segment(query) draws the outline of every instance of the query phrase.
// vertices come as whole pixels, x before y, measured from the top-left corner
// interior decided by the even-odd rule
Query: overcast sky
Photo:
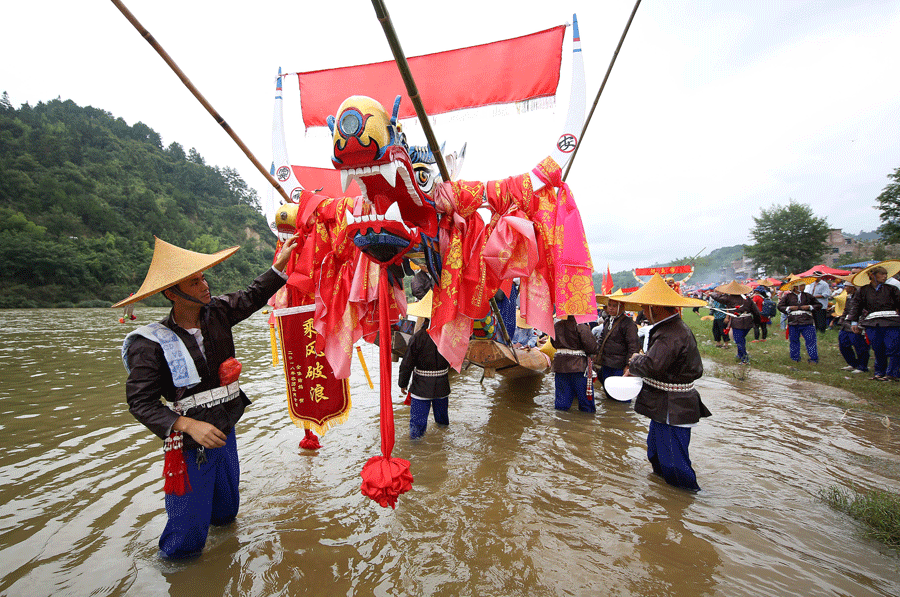
[[[595,269],[628,270],[749,241],[748,231],[760,209],[793,201],[808,204],[832,226],[854,234],[880,225],[875,200],[900,162],[900,79],[895,72],[900,49],[900,1],[825,0],[646,2],[641,5],[568,178],[584,219]],[[209,165],[235,167],[264,200],[269,185],[110,1],[43,1],[4,5],[0,27],[0,92],[7,91],[14,106],[60,98],[103,109],[131,124],[141,120],[162,135],[164,146],[174,141],[197,149]],[[125,0],[126,4],[266,167],[271,162],[271,126],[275,75],[279,66],[289,73],[392,59],[370,1],[317,2]],[[406,55],[411,56],[519,36],[571,21],[573,11],[579,17],[590,107],[634,3],[630,0],[410,2],[385,0]],[[469,141],[463,178],[489,180],[526,172],[548,153],[562,129],[568,97],[569,67],[565,63],[556,108],[519,116],[436,122],[435,133],[453,149]],[[303,133],[296,77],[285,81],[285,110],[289,155],[294,163],[329,167],[328,137]],[[412,144],[425,144],[424,136],[408,129]]]

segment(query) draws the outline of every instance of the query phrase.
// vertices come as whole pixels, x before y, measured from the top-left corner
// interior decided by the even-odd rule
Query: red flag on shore
[[[609,263],[607,267],[607,272],[602,284],[601,290],[603,295],[607,295],[611,294],[614,286],[612,276],[610,270]]]

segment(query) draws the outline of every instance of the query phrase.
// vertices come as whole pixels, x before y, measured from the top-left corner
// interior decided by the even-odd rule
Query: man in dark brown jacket
[[[598,339],[599,347],[598,353],[594,360],[594,367],[597,371],[599,379],[602,385],[608,377],[622,375],[630,357],[640,351],[640,343],[638,337],[637,326],[632,318],[627,315],[621,301],[606,296],[608,316],[604,318],[603,331]],[[603,301],[605,297],[598,297],[598,300]]]
[[[695,338],[689,327],[680,318],[680,308],[706,305],[705,301],[681,296],[670,289],[658,274],[639,290],[629,296],[629,300],[642,306],[651,324],[647,353],[632,356],[625,375],[643,377],[643,384],[635,402],[635,412],[650,418],[647,441],[648,457],[655,473],[661,475],[668,484],[693,491],[700,491],[688,452],[692,428],[704,417],[712,415],[702,402],[693,382],[703,375],[703,366]]]
[[[900,290],[888,283],[888,279],[900,269],[900,262],[892,260],[870,266],[854,276],[852,280],[859,288],[848,308],[847,317],[855,334],[864,329],[875,356],[874,375],[873,379],[879,381],[900,381]],[[891,266],[890,272],[884,265]]]
[[[116,306],[140,300],[161,291],[172,303],[172,310],[164,321],[139,328],[127,336],[122,350],[124,363],[129,374],[126,384],[126,398],[132,415],[165,442],[166,460],[165,474],[180,479],[176,486],[166,485],[165,503],[168,520],[159,542],[160,553],[167,558],[176,559],[199,555],[205,544],[210,524],[221,526],[233,522],[238,511],[240,470],[234,428],[250,401],[237,381],[240,365],[234,361],[235,351],[231,328],[257,311],[287,281],[283,271],[297,238],[292,236],[284,244],[272,267],[258,277],[247,289],[220,296],[212,296],[202,272],[232,255],[237,247],[209,255],[188,251],[157,239],[150,268],[140,291]],[[230,372],[222,368],[223,363],[236,365]]]
[[[564,320],[557,321],[554,326],[555,337],[551,341],[556,351],[553,358],[553,369],[555,376],[555,409],[568,411],[577,395],[580,411],[594,413],[596,409],[592,392],[588,391],[588,377],[593,375],[590,357],[597,353],[598,345],[587,324],[578,324],[572,314]]]
[[[787,291],[779,301],[777,308],[787,316],[787,322],[789,337],[789,354],[791,359],[796,362],[800,362],[800,348],[799,337],[803,336],[810,363],[817,364],[818,359],[816,329],[812,312],[817,309],[821,309],[821,303],[809,293],[804,292],[805,283],[810,279],[805,278],[793,279],[781,286],[781,290]]]

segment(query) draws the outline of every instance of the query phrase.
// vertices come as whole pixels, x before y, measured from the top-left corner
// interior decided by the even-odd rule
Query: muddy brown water
[[[354,361],[351,420],[327,432],[317,453],[297,448],[303,434],[287,417],[282,373],[272,367],[265,314],[257,314],[238,327],[238,358],[244,363],[242,382],[253,402],[237,430],[242,462],[242,508],[234,525],[212,530],[205,552],[192,562],[172,563],[159,559],[156,545],[164,523],[161,443],[127,413],[119,345],[135,324],[117,324],[118,311],[90,310],[0,310],[0,595],[184,595],[511,595],[900,595],[900,554],[866,538],[859,524],[821,502],[820,490],[851,482],[900,492],[900,422],[886,426],[880,417],[820,402],[832,390],[766,375],[744,381],[708,376],[699,381],[701,395],[715,415],[694,429],[691,451],[702,492],[693,495],[670,487],[651,474],[645,455],[646,420],[625,404],[599,400],[596,415],[553,410],[553,375],[531,380],[484,379],[475,369],[453,377],[450,427],[430,426],[423,440],[408,440],[408,412],[395,389],[397,437],[394,455],[410,459],[415,482],[394,510],[382,508],[359,493],[360,471],[367,458],[379,454],[378,397]],[[137,308],[138,324],[160,319],[166,310]],[[366,344],[363,351],[377,384],[378,352]]]

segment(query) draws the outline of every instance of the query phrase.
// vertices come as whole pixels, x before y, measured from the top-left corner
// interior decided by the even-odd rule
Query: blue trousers
[[[159,549],[166,558],[177,559],[198,555],[205,545],[210,525],[227,525],[235,519],[239,506],[239,493],[238,489],[240,473],[235,434],[233,429],[227,437],[226,445],[220,448],[204,450],[208,461],[200,465],[196,463],[198,450],[183,450],[191,489],[182,496],[171,494],[164,496],[168,521],[159,541]]]
[[[792,325],[788,326],[789,336],[789,354],[791,359],[796,362],[800,362],[800,347],[799,338],[802,334],[810,362],[814,363],[818,363],[818,359],[816,329],[814,325],[809,324],[807,325]]]
[[[555,372],[555,409],[568,411],[577,396],[580,411],[593,413],[597,410],[592,396],[587,397],[587,379],[583,372],[567,373],[563,373]]]
[[[749,330],[732,328],[732,333],[737,350],[737,357],[741,362],[745,362],[750,359],[746,349],[746,337]]]
[[[686,427],[678,427],[651,420],[647,439],[648,453],[648,459],[653,467],[654,473],[661,475],[668,484],[693,491],[699,491],[695,473],[691,465],[688,450],[692,428]]]
[[[865,331],[875,357],[874,370],[875,375],[882,376],[900,377],[900,327],[894,326],[890,327],[874,327],[866,328]]]
[[[449,425],[449,417],[448,413],[449,397],[429,399],[424,399],[411,395],[410,426],[410,439],[416,439],[422,437],[426,431],[429,412],[433,406],[435,423],[442,425]]]
[[[841,353],[848,365],[862,371],[868,371],[868,364],[870,356],[870,351],[869,346],[864,335],[860,334],[856,334],[848,330],[840,330],[838,337],[838,346]]]

